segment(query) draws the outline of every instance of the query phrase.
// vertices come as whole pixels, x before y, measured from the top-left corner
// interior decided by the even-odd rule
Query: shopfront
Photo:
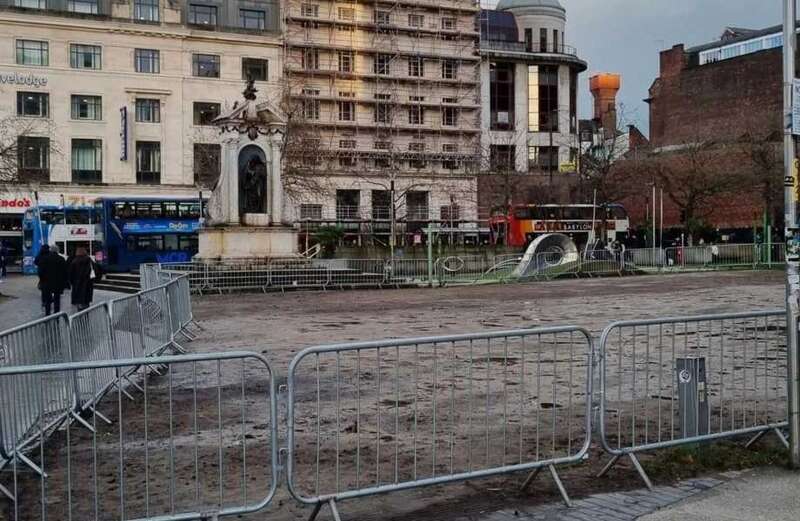
[[[4,194],[0,194],[0,242],[5,245],[9,253],[9,260],[7,264],[9,272],[17,272],[21,271],[21,266],[23,247],[23,238],[22,223],[25,210],[33,206],[33,201],[28,195]]]

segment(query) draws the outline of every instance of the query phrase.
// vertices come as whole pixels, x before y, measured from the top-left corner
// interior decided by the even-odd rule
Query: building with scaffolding
[[[511,182],[502,183],[497,175],[481,176],[480,203],[482,208],[499,204],[535,202],[526,193],[532,186],[544,184],[553,192],[558,177],[576,173],[580,146],[577,113],[579,75],[587,69],[587,63],[578,57],[576,49],[566,44],[566,11],[558,0],[500,0],[495,10],[482,10],[480,14],[481,98],[481,148],[487,157],[488,174],[509,174]],[[519,176],[511,174],[545,174]]]
[[[480,168],[480,78],[479,33],[475,23],[480,10],[476,0],[288,0],[284,5],[286,106],[289,120],[285,161],[290,215],[306,227],[337,223],[355,243],[389,244],[394,228],[397,244],[419,242],[422,229],[431,223],[444,223],[447,227],[477,228],[477,173]]]

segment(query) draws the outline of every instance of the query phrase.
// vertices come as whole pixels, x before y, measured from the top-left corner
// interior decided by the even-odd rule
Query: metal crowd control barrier
[[[599,353],[601,362],[600,389],[601,406],[600,431],[602,446],[613,457],[599,475],[605,475],[621,457],[629,457],[647,486],[653,486],[635,455],[640,452],[743,435],[753,435],[749,445],[767,433],[774,432],[787,444],[780,430],[786,423],[786,323],[784,310],[754,313],[727,314],[622,322],[613,323],[605,329],[600,340]]]
[[[589,332],[576,326],[322,346],[304,350],[291,361],[288,376],[288,486],[292,495],[302,503],[315,505],[312,521],[327,504],[338,520],[337,501],[521,471],[531,472],[523,487],[527,488],[542,469],[548,469],[568,505],[570,500],[555,467],[585,460],[590,443],[592,341]]]
[[[123,404],[125,380],[118,376],[116,382],[117,392],[110,392],[99,406],[116,421],[113,426],[100,424],[97,408],[84,418],[94,431],[76,429],[68,422],[58,434],[47,440],[47,419],[33,415],[27,424],[11,424],[10,440],[30,434],[29,448],[40,458],[41,473],[23,472],[14,458],[11,462],[9,496],[17,498],[5,511],[12,521],[35,519],[157,519],[161,521],[184,521],[242,515],[260,510],[271,503],[278,485],[277,411],[276,382],[268,361],[260,355],[242,352],[9,367],[0,367],[0,387],[5,391],[0,405],[4,413],[10,404],[21,404],[28,395],[41,404],[49,397],[38,390],[46,390],[57,377],[86,378],[96,389],[108,374],[121,375],[143,366],[141,383],[143,399]],[[165,376],[158,376],[146,370],[155,366],[169,368]]]

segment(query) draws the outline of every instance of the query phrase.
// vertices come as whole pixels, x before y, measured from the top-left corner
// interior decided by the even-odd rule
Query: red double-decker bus
[[[489,221],[496,243],[519,247],[525,247],[539,235],[551,233],[560,233],[571,236],[576,244],[580,246],[602,239],[607,242],[626,239],[629,229],[629,218],[623,206],[616,204],[595,207],[590,204],[574,204],[566,205],[551,204],[547,205],[520,205],[511,207],[507,214],[495,213]]]

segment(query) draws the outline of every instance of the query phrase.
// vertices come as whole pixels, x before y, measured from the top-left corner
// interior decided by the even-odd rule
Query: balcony
[[[583,71],[588,68],[586,62],[578,58],[577,49],[569,45],[555,44],[550,43],[544,46],[537,42],[533,42],[531,46],[526,46],[525,42],[513,42],[497,40],[481,40],[480,45],[480,53],[494,56],[534,61],[552,62],[569,62],[574,64]]]

